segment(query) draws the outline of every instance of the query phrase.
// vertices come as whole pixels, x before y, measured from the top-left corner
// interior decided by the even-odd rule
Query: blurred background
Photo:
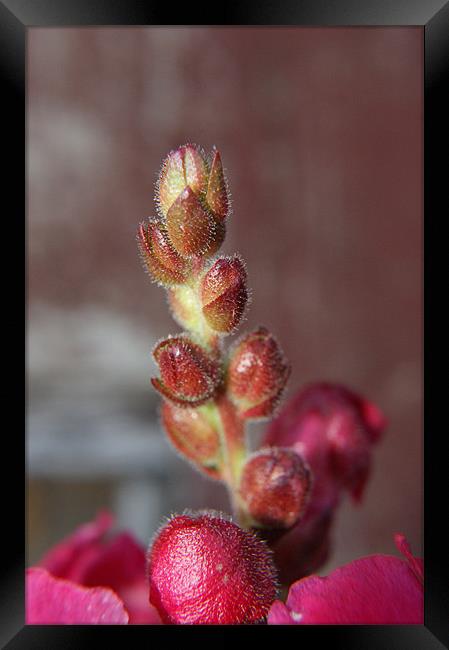
[[[339,513],[333,557],[323,570],[372,552],[394,553],[393,532],[405,532],[418,555],[422,550],[422,322],[422,28],[33,28],[28,31],[28,289],[27,368],[28,564],[36,562],[47,548],[105,507],[115,513],[118,527],[128,527],[146,545],[165,515],[188,508],[212,507],[229,511],[225,489],[195,473],[166,442],[158,420],[159,400],[148,380],[156,372],[149,352],[160,337],[179,331],[169,314],[164,291],[149,281],[140,264],[135,243],[136,225],[145,217],[154,215],[154,184],[162,161],[170,149],[188,141],[219,149],[227,169],[234,208],[223,253],[239,252],[246,261],[254,301],[240,332],[264,323],[277,336],[294,367],[287,396],[315,379],[342,382],[377,403],[390,420],[388,431],[375,453],[374,470],[361,508],[346,502]]]

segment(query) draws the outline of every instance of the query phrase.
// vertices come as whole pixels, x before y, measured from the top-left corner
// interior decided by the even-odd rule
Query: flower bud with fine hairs
[[[246,271],[242,260],[236,256],[219,258],[207,272],[202,281],[201,288],[202,311],[210,327],[215,331],[222,333],[228,333],[237,327],[244,313],[248,297]]]
[[[169,241],[166,230],[161,221],[157,220],[149,220],[148,223],[141,223],[138,229],[137,238],[138,246],[141,257],[145,267],[153,280],[165,286],[180,284],[186,281],[188,274],[188,263],[178,254]]]
[[[219,151],[214,150],[211,165],[203,152],[197,145],[186,144],[171,152],[164,161],[157,185],[156,200],[160,214],[165,220],[170,240],[177,252],[183,257],[210,256],[217,252],[224,240],[226,231],[225,222],[229,212],[229,198]]]
[[[194,343],[186,336],[177,336],[166,339],[160,342],[153,351],[153,355],[160,368],[161,379],[151,378],[153,386],[166,398],[182,406],[198,406],[213,397],[220,382],[220,373],[217,365],[200,346]]]
[[[200,195],[204,195],[207,189],[208,168],[206,159],[204,154],[200,148],[194,145],[186,144],[171,152],[163,162],[162,167],[157,185],[157,190],[156,197],[162,216],[166,217],[169,209],[184,189],[189,186],[193,193]]]
[[[240,416],[246,419],[256,419],[271,416],[277,406],[290,374],[290,367],[275,338],[266,328],[261,327],[240,340],[231,353],[228,371],[228,390]]]
[[[148,559],[148,570],[150,589],[150,601],[157,609],[163,621],[169,624],[244,624],[263,621],[276,596],[277,587],[275,570],[269,550],[257,536],[216,513],[211,512],[177,516],[171,519],[158,533],[150,549]]]
[[[287,529],[299,521],[306,508],[310,492],[312,480],[311,471],[300,455],[290,449],[272,447],[259,450],[251,455],[246,462],[242,472],[239,493],[250,515],[254,519],[255,524],[266,528]]]
[[[206,202],[209,207],[218,221],[223,222],[229,214],[229,197],[227,189],[227,185],[221,159],[219,152],[215,150],[212,161],[206,196]]]
[[[165,400],[161,412],[163,425],[169,439],[175,448],[199,470],[214,479],[220,479],[219,467],[222,461],[222,453],[218,431],[210,419],[204,408],[200,406],[195,408],[179,407]]]

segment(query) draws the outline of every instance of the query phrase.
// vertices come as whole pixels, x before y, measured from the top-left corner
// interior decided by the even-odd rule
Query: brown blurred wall
[[[343,506],[336,533],[337,546],[332,565],[369,552],[393,552],[392,533],[404,531],[418,553],[421,547],[422,505],[421,343],[422,185],[422,30],[418,28],[131,28],[32,29],[28,33],[28,232],[29,332],[43,326],[37,315],[99,309],[130,324],[130,337],[140,331],[142,367],[150,375],[149,350],[160,336],[178,331],[167,311],[164,293],[143,274],[136,252],[135,227],[140,220],[155,213],[153,201],[154,182],[163,157],[172,148],[187,141],[220,148],[228,174],[234,209],[224,253],[240,252],[247,264],[253,299],[247,320],[239,331],[264,323],[277,335],[293,365],[289,394],[306,382],[322,379],[344,382],[381,405],[390,422],[389,429],[375,456],[375,467],[363,506]],[[64,366],[64,346],[45,356]],[[39,383],[39,364],[32,377]]]

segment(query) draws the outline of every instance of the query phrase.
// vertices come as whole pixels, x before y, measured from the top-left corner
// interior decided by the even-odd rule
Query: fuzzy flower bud
[[[185,282],[188,272],[187,262],[175,251],[170,242],[166,232],[161,222],[156,220],[151,220],[147,223],[141,223],[138,229],[137,240],[140,253],[143,262],[147,270],[154,280],[166,286]]]
[[[238,256],[219,258],[208,271],[202,281],[201,289],[202,311],[210,327],[214,330],[221,333],[229,333],[238,325],[244,312],[248,297],[246,271],[242,261]]]
[[[205,193],[207,189],[208,170],[205,158],[199,148],[193,145],[183,145],[173,152],[172,150],[163,163],[158,183],[158,196],[159,204],[162,214],[166,217],[169,210],[177,198],[188,185],[193,193],[200,195]]]
[[[182,408],[165,401],[162,407],[162,421],[166,432],[173,446],[200,470],[212,478],[221,479],[219,469],[221,462],[221,446],[218,432],[208,418],[202,407],[194,408]]]
[[[372,451],[373,447],[379,440],[386,426],[386,420],[379,408],[374,404],[346,387],[336,384],[321,382],[309,386],[298,393],[286,406],[278,419],[270,425],[265,437],[265,443],[269,445],[295,446],[310,465],[315,476],[317,485],[329,484],[329,490],[335,494],[342,488],[349,490],[356,501],[361,500],[370,471]]]
[[[191,188],[188,185],[179,195],[168,211],[166,219],[167,229],[171,242],[180,255],[187,257],[204,254],[210,251],[214,238],[216,227],[213,218],[202,205],[200,201]]]
[[[214,151],[214,155],[212,161],[206,195],[206,202],[208,206],[212,211],[217,220],[221,222],[225,220],[229,211],[229,201],[225,177],[220,155],[218,151]]]
[[[206,158],[200,148],[193,145],[184,145],[169,154],[163,164],[157,188],[157,200],[161,214],[166,219],[167,229],[170,239],[177,252],[184,257],[215,254],[225,238],[225,227],[224,222],[229,211],[229,203],[226,183],[219,153],[215,150],[210,168]]]
[[[169,338],[159,343],[153,351],[153,355],[161,370],[161,379],[154,378],[150,379],[154,387],[166,398],[182,406],[198,406],[213,396],[220,382],[219,370],[216,364],[201,347],[195,344],[185,336],[169,337]]]
[[[299,454],[289,449],[272,447],[260,450],[251,455],[244,466],[240,483],[240,495],[243,500],[250,515],[257,523],[266,528],[289,528],[298,522],[304,511],[309,497],[312,479],[310,470]]]
[[[160,530],[150,550],[148,571],[150,588],[150,602],[155,606],[164,622],[168,624],[249,624],[263,620],[276,596],[276,583],[275,570],[267,546],[254,534],[240,528],[234,523],[215,513],[199,513],[195,515],[176,516]]]
[[[241,417],[249,419],[255,419],[271,416],[280,399],[290,373],[290,367],[275,339],[266,328],[260,327],[254,332],[244,337],[234,349],[230,359],[228,374],[228,391]]]

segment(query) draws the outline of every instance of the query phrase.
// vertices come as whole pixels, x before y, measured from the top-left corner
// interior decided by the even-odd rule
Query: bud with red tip
[[[214,331],[222,333],[229,333],[239,324],[245,309],[248,297],[246,273],[243,262],[238,256],[219,258],[212,266],[203,278],[201,285],[201,297],[203,314],[209,325]]]
[[[210,169],[205,156],[198,146],[184,145],[169,154],[163,164],[157,188],[157,199],[161,214],[166,219],[167,229],[170,239],[177,252],[184,257],[203,255],[211,255],[216,252],[223,242],[225,234],[224,222],[229,211],[229,202],[225,178],[219,153],[215,151]]]
[[[240,528],[234,523],[215,513],[199,513],[195,515],[176,516],[160,530],[150,550],[148,570],[150,589],[150,601],[157,609],[163,621],[168,624],[242,624],[255,623],[263,620],[276,596],[276,575],[269,551],[263,542],[254,534]]]
[[[218,432],[202,407],[194,408],[178,407],[166,401],[162,407],[162,421],[166,432],[174,447],[196,466],[200,470],[216,480],[221,478],[219,469],[222,461],[221,456],[221,446]]]
[[[141,223],[138,229],[137,240],[142,260],[147,270],[154,280],[166,286],[185,282],[188,275],[188,263],[178,254],[169,241],[166,230],[161,222],[156,220],[151,220],[147,223]]]
[[[214,396],[220,382],[220,376],[219,369],[215,361],[210,358],[203,349],[185,336],[170,337],[159,343],[153,351],[153,355],[161,370],[161,379],[153,378],[151,380],[154,387],[166,398],[182,406],[198,406]]]
[[[305,510],[311,489],[312,476],[309,467],[297,453],[289,449],[272,447],[257,451],[249,457],[242,471],[239,493],[245,504],[248,512],[258,525],[267,528],[286,529],[298,522]]]
[[[228,388],[229,394],[237,408],[240,417],[250,419],[262,418],[271,416],[280,399],[290,373],[290,367],[275,339],[266,328],[262,327],[243,338],[234,349],[230,359],[228,371]]]

